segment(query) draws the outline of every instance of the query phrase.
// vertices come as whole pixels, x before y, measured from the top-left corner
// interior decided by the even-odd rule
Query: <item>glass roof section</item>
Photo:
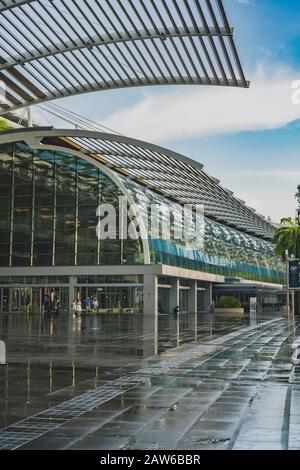
[[[273,238],[276,228],[272,222],[256,212],[253,208],[247,206],[245,202],[236,197],[234,193],[223,187],[217,179],[207,174],[200,163],[182,155],[162,147],[127,137],[118,135],[81,130],[71,130],[47,128],[21,129],[12,131],[2,132],[0,138],[0,143],[23,141],[28,142],[29,146],[33,141],[41,150],[44,146],[78,151],[105,166],[117,174],[124,176],[129,180],[135,182],[142,188],[146,188],[179,204],[197,204],[204,205],[206,217],[241,231],[269,241]]]

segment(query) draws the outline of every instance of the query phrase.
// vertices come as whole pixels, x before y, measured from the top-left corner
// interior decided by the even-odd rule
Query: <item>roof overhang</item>
[[[197,0],[117,0],[113,2],[105,0],[53,0],[47,3],[36,0],[0,0],[0,114],[25,107],[61,98],[90,92],[143,86],[166,85],[207,85],[245,88],[249,86],[243,71],[233,38],[234,30],[230,26],[221,0],[206,0],[205,4]]]

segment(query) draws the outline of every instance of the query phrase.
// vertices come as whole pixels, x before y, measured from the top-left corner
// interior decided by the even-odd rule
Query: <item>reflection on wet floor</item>
[[[152,317],[125,315],[83,316],[77,320],[68,315],[50,316],[2,315],[0,319],[1,338],[7,342],[9,366],[0,368],[0,448],[74,448],[78,449],[159,448],[201,449],[250,448],[300,448],[296,430],[300,429],[300,369],[291,367],[290,358],[291,330],[286,319],[279,315],[254,318],[233,316],[187,315],[178,318],[173,315],[159,317],[157,335]],[[264,430],[264,434],[254,433],[257,428]]]

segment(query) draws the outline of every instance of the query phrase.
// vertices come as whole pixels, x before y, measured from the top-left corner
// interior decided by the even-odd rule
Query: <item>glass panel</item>
[[[7,288],[3,288],[2,291],[2,300],[1,304],[2,310],[3,313],[7,313],[9,310],[9,294],[10,290]]]
[[[18,289],[12,289],[11,293],[12,293],[11,305],[12,311],[13,312],[19,312],[20,310],[20,290]]]

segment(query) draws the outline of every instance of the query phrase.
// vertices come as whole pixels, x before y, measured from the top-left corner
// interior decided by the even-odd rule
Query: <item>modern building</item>
[[[273,224],[235,197],[232,192],[222,187],[216,179],[206,174],[201,164],[169,150],[122,136],[81,131],[56,130],[51,128],[33,128],[0,133],[0,312],[17,312],[27,309],[38,312],[48,294],[60,309],[70,309],[74,298],[98,297],[99,312],[150,314],[155,320],[158,312],[171,312],[178,307],[183,311],[207,311],[212,301],[212,289],[215,284],[220,292],[228,279],[238,287],[243,283],[250,283],[254,289],[278,291],[283,284],[283,267],[275,255],[271,241],[275,230]],[[212,0],[205,2],[164,0],[150,1],[87,2],[80,0],[64,0],[62,9],[60,0],[52,0],[51,5],[35,0],[1,0],[0,5],[0,115],[9,117],[17,110],[36,105],[58,114],[60,108],[47,103],[56,99],[92,92],[146,86],[177,85],[203,85],[247,88],[249,84],[245,77],[233,38],[234,29],[230,26],[221,0]],[[183,224],[180,215],[184,204],[203,205],[205,216],[200,227],[202,242],[196,246],[185,240],[179,240],[175,233]],[[146,221],[149,204],[171,208],[175,221],[169,237],[150,233]],[[98,233],[101,216],[98,209],[103,203],[115,206],[119,221],[109,239],[103,240]],[[126,196],[127,204],[135,208],[135,213],[120,217],[119,199]],[[128,238],[122,237],[125,217],[139,236]],[[191,209],[189,215],[193,224],[197,214]],[[164,216],[159,214],[161,227],[165,224]]]
[[[173,312],[177,306],[183,311],[195,312],[208,311],[212,298],[213,287],[226,289],[229,282],[236,293],[250,286],[269,297],[276,295],[284,282],[284,267],[276,256],[271,242],[275,229],[274,225],[220,185],[219,181],[207,174],[200,163],[161,147],[125,137],[78,130],[58,130],[49,128],[11,130],[0,134],[0,312],[19,312],[27,308],[39,312],[46,294],[60,300],[60,309],[68,310],[75,297],[84,301],[87,296],[97,296],[100,313],[144,313],[156,316],[158,312]],[[203,232],[204,245],[191,247],[186,241],[175,238],[173,231],[168,239],[164,239],[162,232],[153,237],[145,223],[149,204],[167,207],[179,212],[184,204],[204,204]],[[102,217],[98,209],[101,204],[114,205],[118,216],[116,230],[106,241],[96,235]],[[120,197],[125,197],[129,204],[135,207],[135,213],[126,215],[128,224],[134,223],[139,235],[136,239],[119,237],[122,230],[119,211]]]

